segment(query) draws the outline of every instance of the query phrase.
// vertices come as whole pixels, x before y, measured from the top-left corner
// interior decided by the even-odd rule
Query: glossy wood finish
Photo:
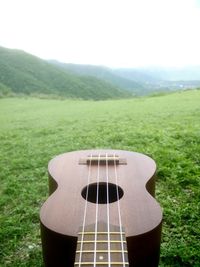
[[[156,167],[155,163],[151,158],[139,153],[117,150],[89,150],[66,153],[58,156],[51,160],[48,167],[50,196],[42,206],[40,214],[44,262],[46,267],[70,267],[74,266],[78,232],[83,221],[83,213],[86,200],[82,197],[81,193],[83,189],[88,183],[88,164],[80,164],[80,159],[87,158],[88,155],[109,154],[117,155],[121,158],[126,159],[126,164],[120,164],[116,166],[117,170],[118,184],[123,190],[124,194],[120,201],[120,206],[122,223],[125,230],[128,250],[129,266],[134,267],[158,267],[162,218],[162,212],[160,206],[154,199],[155,183],[155,175]],[[110,225],[118,225],[117,201],[110,204]],[[92,225],[95,221],[96,204],[88,202],[87,225]],[[98,169],[94,163],[91,168],[90,184],[97,182]],[[116,184],[114,166],[109,163],[109,168],[108,175],[110,183]],[[98,204],[101,221],[107,221],[105,209],[105,204]],[[107,175],[106,165],[100,165],[100,182],[104,182]]]

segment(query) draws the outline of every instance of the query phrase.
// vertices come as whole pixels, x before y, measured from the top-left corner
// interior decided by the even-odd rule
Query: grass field
[[[39,210],[43,202],[48,196],[47,163],[53,156],[67,151],[94,148],[107,148],[122,149],[141,152],[153,157],[157,163],[158,172],[156,196],[162,207],[164,212],[160,267],[200,266],[200,225],[199,221],[200,209],[200,113],[200,90],[196,90],[162,96],[126,100],[104,101],[43,100],[30,98],[24,99],[20,98],[0,99],[0,106],[0,217],[0,266],[25,267],[31,266],[36,267],[42,266],[41,245],[39,227]]]

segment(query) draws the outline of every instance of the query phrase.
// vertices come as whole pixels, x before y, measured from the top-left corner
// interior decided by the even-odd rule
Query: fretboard
[[[74,267],[89,267],[93,266],[100,267],[128,267],[128,254],[125,234],[124,230],[120,231],[120,227],[111,225],[109,226],[110,232],[108,233],[106,225],[100,222],[98,226],[99,231],[95,232],[93,226],[86,226],[84,231],[80,228],[78,235],[76,255]]]

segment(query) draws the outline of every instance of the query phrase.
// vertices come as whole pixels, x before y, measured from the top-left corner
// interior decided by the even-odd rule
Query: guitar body
[[[83,223],[84,211],[87,203],[87,215],[85,221],[85,225],[89,228],[94,225],[97,218],[100,226],[108,222],[108,208],[109,210],[109,223],[110,227],[118,225],[119,209],[120,208],[121,223],[125,232],[128,254],[129,267],[158,267],[160,248],[162,213],[161,208],[154,198],[155,186],[155,176],[156,166],[154,161],[150,158],[142,154],[138,153],[119,150],[86,150],[62,154],[51,160],[48,167],[49,177],[49,186],[50,196],[43,205],[40,212],[41,232],[44,262],[46,267],[70,267],[75,266],[78,235],[79,230]],[[116,165],[103,160],[99,163],[94,160],[94,164],[88,161],[88,156],[92,157],[95,155],[117,155],[119,159]],[[109,195],[109,206],[104,200],[104,192],[108,188]],[[98,183],[100,187],[99,189],[98,204],[95,202],[97,195],[95,188]],[[85,267],[93,267],[89,264],[85,263]],[[115,188],[119,189],[117,196]],[[97,267],[107,266],[102,265],[98,264]]]

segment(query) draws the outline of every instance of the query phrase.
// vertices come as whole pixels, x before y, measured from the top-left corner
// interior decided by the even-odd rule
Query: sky
[[[0,46],[12,48],[20,49],[44,59],[55,59],[63,62],[70,63],[100,65],[111,67],[131,67],[156,66],[173,66],[178,67],[188,65],[200,65],[200,0],[16,0],[0,0]]]

